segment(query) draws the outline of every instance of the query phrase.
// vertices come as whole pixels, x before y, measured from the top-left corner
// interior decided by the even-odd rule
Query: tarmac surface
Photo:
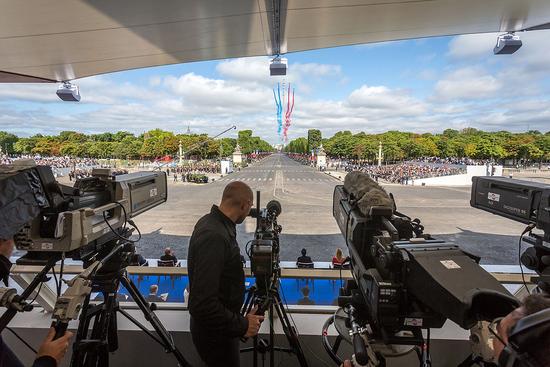
[[[165,247],[171,247],[179,259],[186,259],[189,238],[198,219],[210,211],[212,204],[219,204],[225,184],[237,180],[245,182],[255,191],[260,190],[262,207],[272,199],[278,200],[282,207],[282,213],[278,219],[283,228],[281,236],[281,261],[295,261],[302,248],[306,248],[313,261],[330,261],[338,246],[347,252],[344,240],[332,215],[332,198],[334,187],[343,183],[336,178],[294,161],[282,154],[274,154],[259,162],[207,184],[174,183],[169,177],[169,197],[166,203],[138,216],[135,221],[144,236],[137,245],[138,249],[146,258],[157,258],[161,256]],[[384,185],[387,191],[394,194],[399,211],[412,217],[420,218],[425,227],[425,231],[437,238],[455,242],[464,250],[480,257],[483,264],[518,264],[518,238],[525,225],[473,208],[469,206],[470,187],[419,187],[395,185]],[[243,254],[246,243],[252,238],[255,227],[255,219],[247,218],[244,223],[237,227],[237,237]]]

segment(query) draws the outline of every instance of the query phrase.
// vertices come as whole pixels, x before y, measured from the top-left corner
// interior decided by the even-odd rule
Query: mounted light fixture
[[[281,58],[280,56],[276,56],[275,58],[270,61],[270,76],[282,76],[286,75],[288,66],[288,60],[285,58]]]
[[[66,101],[75,102],[79,102],[81,98],[78,86],[72,84],[68,81],[64,81],[58,88],[56,93],[61,100]]]
[[[522,45],[522,40],[521,42],[520,37],[513,32],[508,32],[508,33],[497,36],[497,42],[493,50],[494,54],[497,55],[508,54],[512,54],[516,52]]]

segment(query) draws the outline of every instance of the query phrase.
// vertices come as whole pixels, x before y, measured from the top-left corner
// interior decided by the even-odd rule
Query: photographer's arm
[[[228,309],[220,302],[219,295],[220,280],[224,266],[225,253],[226,249],[229,245],[225,242],[224,238],[214,233],[206,233],[196,240],[201,244],[200,251],[196,251],[193,255],[193,280],[190,287],[189,310],[192,317],[202,326],[206,328],[210,331],[216,331],[231,337],[239,337],[244,335],[248,328],[248,322],[246,318],[241,315]]]

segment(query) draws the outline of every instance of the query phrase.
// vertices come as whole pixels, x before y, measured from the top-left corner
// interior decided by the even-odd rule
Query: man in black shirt
[[[165,254],[160,257],[160,260],[165,261],[172,261],[174,262],[174,266],[176,265],[178,261],[171,248],[169,247],[165,249]]]
[[[236,367],[240,366],[239,347],[239,337],[251,337],[257,335],[263,316],[255,315],[255,308],[245,318],[239,313],[244,300],[245,280],[240,251],[236,238],[236,224],[241,224],[249,213],[253,203],[253,192],[245,183],[237,181],[229,184],[225,187],[220,206],[213,205],[210,213],[204,216],[197,222],[190,240],[188,257],[189,291],[189,310],[191,317],[191,328],[192,338],[199,354],[209,367]]]
[[[298,257],[296,263],[298,268],[299,267],[312,267],[313,263],[310,257],[308,255],[307,257],[307,252],[305,248],[304,247],[301,251],[301,255],[303,256]]]

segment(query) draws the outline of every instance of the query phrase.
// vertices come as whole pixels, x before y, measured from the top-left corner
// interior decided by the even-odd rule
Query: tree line
[[[374,162],[377,158],[380,141],[382,144],[383,156],[386,161],[397,161],[422,157],[464,157],[474,159],[489,159],[497,161],[508,159],[517,162],[526,160],[539,162],[550,160],[550,132],[542,133],[536,130],[520,133],[512,133],[507,131],[487,132],[473,128],[466,128],[462,130],[446,129],[440,134],[417,134],[408,132],[390,131],[380,134],[367,134],[363,132],[354,134],[349,131],[341,131],[326,139],[320,139],[320,131],[312,128],[308,133],[308,138],[301,137],[291,141],[284,150],[289,152],[302,153],[310,153],[312,149],[318,148],[322,142],[323,147],[329,156],[365,160]]]
[[[56,135],[47,135],[37,134],[30,137],[20,137],[4,131],[0,131],[0,147],[3,153],[14,154],[32,154],[44,156],[64,156],[98,158],[140,159],[146,158],[152,159],[169,155],[173,156],[179,154],[179,144],[181,140],[185,158],[197,158],[206,159],[230,156],[238,143],[243,153],[247,154],[257,151],[272,151],[271,145],[257,136],[253,136],[252,130],[242,130],[238,132],[238,139],[228,138],[212,139],[206,134],[177,134],[159,129],[153,129],[137,136],[124,130],[114,133],[88,134],[72,131],[63,131]]]

